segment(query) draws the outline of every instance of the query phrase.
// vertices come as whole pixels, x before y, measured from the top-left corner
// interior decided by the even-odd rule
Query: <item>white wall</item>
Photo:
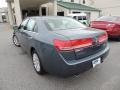
[[[47,9],[47,13],[46,11],[47,15],[52,16],[53,14],[53,3],[47,3],[40,6],[48,8]],[[69,10],[65,8],[58,5],[57,6],[57,12],[61,12],[64,11],[64,15],[67,16],[69,14]]]
[[[64,12],[64,16],[68,16],[69,12],[69,10],[65,8],[58,5],[57,7],[58,11],[58,12],[62,12],[63,11]]]
[[[98,18],[99,16],[99,12],[91,12],[90,22],[91,21],[92,21]]]
[[[19,26],[21,24],[22,20],[22,13],[21,9],[20,2],[19,0],[14,0],[14,5],[15,9],[14,7],[16,19],[16,24]]]
[[[102,10],[102,15],[108,15],[106,16],[110,15],[115,16],[120,16],[120,11],[119,13],[120,9],[120,0],[96,0],[94,1],[94,5],[97,9],[98,8]]]
[[[0,13],[0,22],[2,22],[2,13]]]
[[[46,7],[47,11],[46,10],[47,15],[52,16],[54,14],[53,7],[53,3],[49,2],[51,3],[47,3],[40,6],[45,7]]]
[[[120,7],[118,8],[112,8],[106,9],[102,9],[102,15],[105,16],[103,15],[108,16],[120,16],[120,11],[119,13]]]
[[[97,0],[86,0],[86,4],[85,5],[93,7],[95,7],[94,4],[94,2]],[[100,1],[101,0],[99,0],[99,1]]]

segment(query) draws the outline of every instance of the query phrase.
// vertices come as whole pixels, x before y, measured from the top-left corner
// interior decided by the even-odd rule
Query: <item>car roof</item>
[[[120,16],[103,16],[99,18],[105,17],[108,17],[113,18],[111,17],[116,18],[120,18]]]
[[[67,16],[87,16],[87,14],[83,13],[79,13],[81,14],[70,14]]]
[[[98,20],[102,21],[101,20],[103,21],[107,19],[119,19],[120,17],[120,16],[102,16],[93,21],[100,21]]]
[[[40,19],[44,19],[57,18],[67,18],[63,16],[33,16],[31,17],[27,17],[29,18],[38,19],[36,20]]]

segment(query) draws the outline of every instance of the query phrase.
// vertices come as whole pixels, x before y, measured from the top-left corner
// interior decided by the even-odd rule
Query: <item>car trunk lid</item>
[[[98,45],[98,41],[97,41],[99,37],[100,36],[106,32],[99,30],[96,31],[95,29],[87,28],[82,29],[84,28],[79,29],[81,28],[78,29],[63,30],[55,31],[52,32],[56,32],[54,33],[62,35],[67,38],[68,38],[70,42],[73,47],[70,49],[75,51],[74,52],[76,59],[81,59],[97,53],[101,50],[105,48],[105,43],[99,43]],[[69,49],[71,48],[66,48]]]

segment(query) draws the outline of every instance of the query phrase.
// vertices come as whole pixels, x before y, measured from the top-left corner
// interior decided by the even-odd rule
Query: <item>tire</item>
[[[36,51],[34,49],[32,52],[32,60],[35,71],[40,75],[46,74],[45,73],[45,72],[43,68],[42,64],[38,55]]]
[[[20,45],[17,37],[15,36],[17,35],[13,35],[12,41],[13,39],[13,44],[18,47],[20,47]]]

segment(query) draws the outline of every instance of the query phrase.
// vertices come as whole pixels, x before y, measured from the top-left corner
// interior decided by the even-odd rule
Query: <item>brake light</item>
[[[105,33],[101,35],[98,37],[98,42],[100,43],[105,42],[108,38],[108,37],[107,33]]]
[[[72,45],[70,41],[66,41],[55,39],[54,42],[54,46],[55,46],[57,50],[65,50],[65,51],[69,50],[73,50]]]
[[[119,25],[115,25],[117,26],[113,28],[113,31],[117,32],[120,31],[120,26]]]
[[[57,50],[62,51],[69,51],[73,50],[77,48],[83,48],[91,46],[93,42],[93,39],[92,38],[88,38],[86,39],[72,40],[67,40],[63,41],[65,40],[61,40],[55,39],[54,42],[54,46],[55,46]]]

